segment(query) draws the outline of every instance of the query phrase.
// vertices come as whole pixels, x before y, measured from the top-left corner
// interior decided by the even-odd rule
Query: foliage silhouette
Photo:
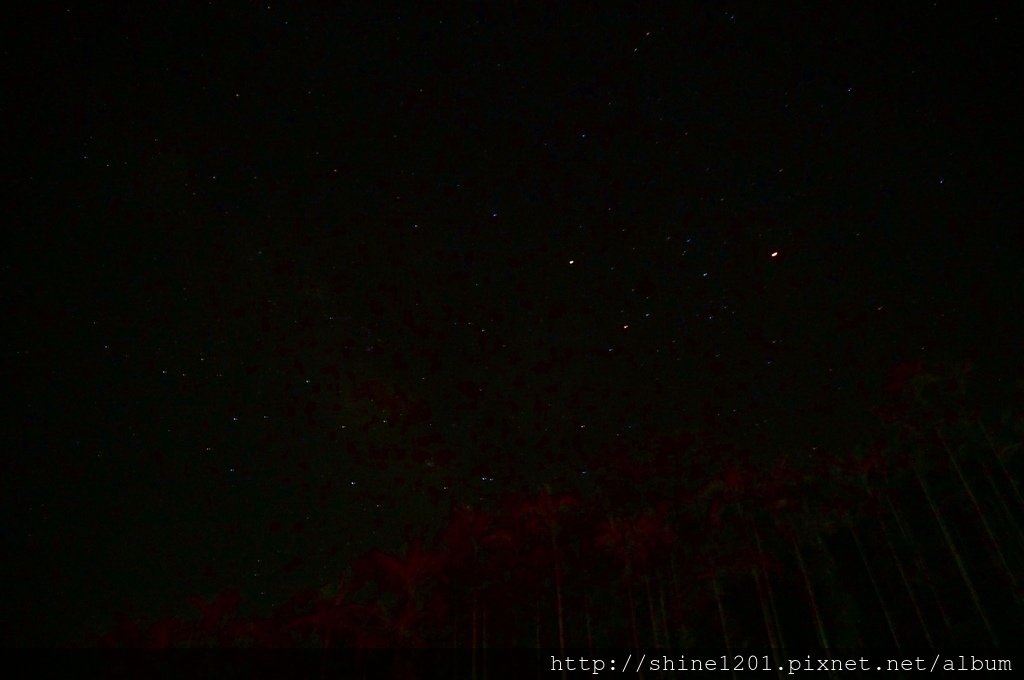
[[[996,415],[970,401],[969,372],[960,367],[943,372],[906,364],[895,369],[878,410],[879,427],[844,451],[821,451],[811,457],[785,452],[731,449],[705,433],[657,435],[643,451],[611,446],[597,451],[587,464],[596,472],[586,487],[542,485],[530,493],[505,493],[487,508],[456,504],[431,539],[414,537],[399,554],[372,550],[344,569],[340,586],[301,593],[266,617],[242,616],[237,592],[192,600],[200,616],[195,620],[121,618],[91,644],[124,647],[525,647],[590,648],[623,644],[670,648],[685,645],[786,648],[798,646],[996,644],[1024,624],[1020,585],[1014,576],[1024,568],[1024,504],[1019,493],[1021,410],[1016,402]]]

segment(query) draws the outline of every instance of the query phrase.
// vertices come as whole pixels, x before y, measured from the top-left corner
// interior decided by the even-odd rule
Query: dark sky
[[[1019,112],[1009,104],[1020,87],[1019,22],[984,3],[877,5],[686,4],[665,13],[634,7],[503,9],[490,2],[456,13],[338,7],[208,3],[57,7],[14,19],[5,45],[9,204],[0,259],[4,372],[9,391],[3,532],[8,641],[50,643],[105,623],[115,610],[173,608],[191,594],[239,586],[251,601],[273,603],[298,584],[325,583],[345,560],[371,546],[392,546],[442,520],[451,505],[546,483],[570,488],[588,473],[592,451],[683,430],[707,431],[735,446],[806,452],[858,438],[893,364],[971,360],[993,385],[1018,375],[1021,295],[1019,222],[1009,219],[1019,195]]]

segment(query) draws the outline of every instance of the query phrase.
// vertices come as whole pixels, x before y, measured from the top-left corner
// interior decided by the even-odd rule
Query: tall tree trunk
[[[634,594],[633,590],[631,569],[628,562],[624,574],[627,596],[627,603],[629,611],[632,641],[634,649],[640,649],[639,640],[638,627],[636,617],[636,611]]]
[[[476,680],[478,660],[477,655],[478,642],[477,637],[477,595],[474,589],[471,598],[471,618],[470,623],[471,631],[470,635],[471,651],[471,674],[472,680]]]
[[[778,646],[780,651],[785,652],[785,646],[784,633],[778,616],[778,612],[769,573],[762,560],[759,565],[765,588],[765,589],[776,633]],[[756,523],[752,518],[751,523],[751,527],[755,538],[755,542],[759,555],[766,555],[761,539],[760,534],[757,528]]]
[[[943,621],[944,626],[949,639],[953,640],[953,629],[946,607],[940,595],[926,563],[921,557],[918,543],[910,530],[909,526],[895,506],[891,499],[887,497],[887,504],[904,540],[910,545],[915,554],[914,563],[920,573],[923,577]]]
[[[862,544],[852,521],[848,521],[848,527],[853,538],[854,542],[874,592],[881,608],[892,638],[898,650],[902,651],[902,649],[893,618],[886,603],[875,577],[869,561],[867,558]]]
[[[660,648],[660,638],[651,587],[649,575],[646,572],[643,576],[643,580],[652,629],[651,634],[654,648]]]
[[[1024,509],[1024,496],[1022,496],[1019,486],[1015,477],[1010,473],[1003,460],[1002,455],[1004,452],[1020,446],[1020,444],[1011,447],[1000,449],[987,427],[981,422],[980,427],[989,445],[995,459],[1012,489],[1019,505]]]
[[[880,517],[878,519],[882,529],[882,533],[890,554],[901,578],[901,580],[908,595],[925,637],[927,643],[929,647],[934,647],[934,643],[924,616],[919,603],[906,573],[902,560],[899,556],[890,538],[888,528],[885,523],[884,518]]]
[[[671,648],[674,644],[667,616],[665,597],[665,593],[663,585],[659,581],[659,600],[661,623],[666,647]]]
[[[682,610],[683,601],[679,575],[678,570],[675,550],[674,547],[670,551],[671,588],[670,591],[670,601],[674,613]]]
[[[751,576],[754,581],[755,585],[762,617],[772,654],[777,666],[779,665],[779,660],[777,657],[778,641],[771,618],[770,609],[768,605],[764,586],[758,568],[752,567],[750,570]]]
[[[1013,589],[1015,598],[1020,598],[1017,594],[1019,589],[1017,581],[1007,561],[1004,553],[979,502],[963,472],[952,450],[941,433],[937,433],[942,444],[949,458],[951,464],[982,525],[988,539],[990,546],[996,555],[998,564],[1011,585]]]
[[[593,643],[592,626],[591,609],[589,597],[584,593],[584,605],[585,623],[587,643],[588,652],[592,652],[594,648]]]
[[[732,648],[728,627],[727,619],[724,608],[718,583],[718,579],[717,572],[712,574],[712,580],[713,590],[716,602],[722,629],[722,633],[724,644],[727,652],[731,652]]]
[[[481,618],[481,665],[483,680],[487,680],[487,670],[488,666],[487,659],[487,650],[488,646],[487,635],[487,609],[483,607],[480,614]]]
[[[551,529],[551,538],[554,561],[554,572],[556,595],[556,606],[558,630],[559,644],[560,653],[564,656],[566,645],[565,637],[564,620],[562,587],[561,560],[558,549],[557,536],[555,530]]]
[[[987,463],[982,463],[987,481],[988,480],[993,496],[997,501],[999,506],[1006,521],[1012,529],[1016,539],[1017,550],[1024,549],[1024,533],[1018,520],[1013,513],[1004,495],[992,475],[991,469]]]
[[[952,555],[972,600],[992,643],[998,645],[997,637],[978,595],[972,580],[969,575],[961,555],[941,514],[938,509],[924,480],[915,467],[911,466],[919,484],[926,498],[929,507],[940,529],[951,555]]]
[[[830,647],[824,625],[822,620],[812,584],[799,544],[799,543],[794,535],[791,540],[801,573],[803,577],[816,627],[820,643],[825,651],[829,651]]]

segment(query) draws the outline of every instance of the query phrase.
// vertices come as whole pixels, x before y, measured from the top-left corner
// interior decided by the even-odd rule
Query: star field
[[[514,10],[485,6],[448,12],[255,5],[239,8],[213,2],[180,8],[49,8],[27,18],[8,55],[15,67],[11,231],[0,261],[9,328],[4,341],[5,372],[15,389],[6,468],[12,521],[4,529],[12,579],[28,584],[11,605],[21,618],[16,645],[71,639],[102,627],[121,609],[166,611],[196,593],[238,587],[255,607],[271,607],[301,587],[331,582],[342,565],[373,548],[390,550],[438,530],[453,507],[480,506],[548,486],[583,495],[611,473],[601,450],[648,451],[660,437],[696,431],[732,447],[808,459],[866,440],[893,365],[973,362],[985,393],[1003,395],[1019,377],[1019,237],[1009,217],[1016,196],[1009,160],[1016,127],[1009,103],[1017,51],[1008,21],[985,9],[936,5],[885,9],[691,5],[667,13],[609,8]]]

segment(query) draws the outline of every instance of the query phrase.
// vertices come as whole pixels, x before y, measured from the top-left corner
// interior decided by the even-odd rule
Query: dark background
[[[507,9],[486,2],[447,12],[203,3],[54,7],[11,19],[5,49],[9,205],[0,261],[6,406],[3,534],[4,642],[17,645],[62,643],[106,627],[116,611],[169,612],[193,594],[239,588],[250,605],[270,607],[300,585],[327,583],[348,559],[372,547],[388,549],[437,526],[452,507],[546,484],[574,489],[599,448],[687,428],[716,433],[732,445],[806,456],[859,439],[894,364],[972,362],[979,386],[996,401],[1020,374],[1020,223],[1011,218],[1018,198],[1020,29],[1017,18],[990,4],[942,3],[881,5],[686,4],[665,12],[634,6]]]

